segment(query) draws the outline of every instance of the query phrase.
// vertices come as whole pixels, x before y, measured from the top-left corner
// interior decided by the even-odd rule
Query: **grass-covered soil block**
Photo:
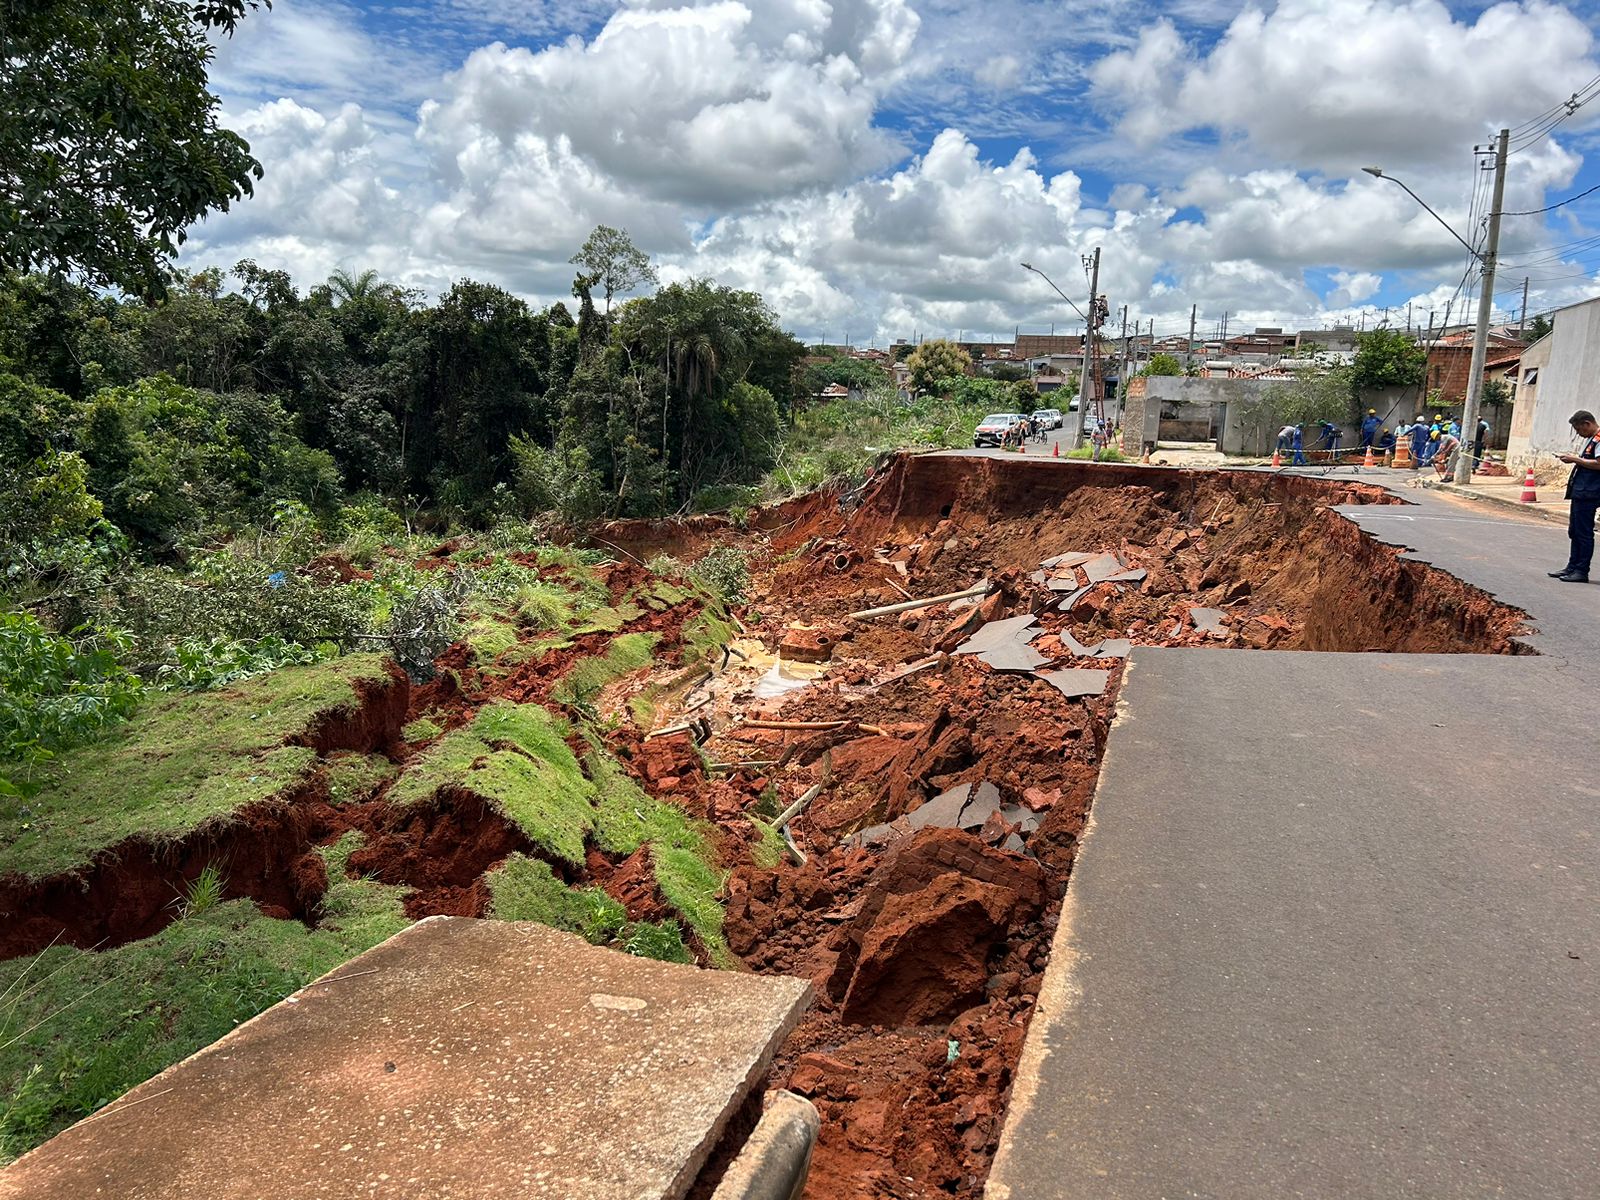
[[[346,862],[360,840],[353,832],[320,852],[330,884],[322,898],[318,925],[267,917],[250,901],[221,902],[213,887],[194,886],[180,901],[176,919],[153,937],[100,953],[59,945],[35,955],[0,962],[0,1162],[16,1156],[224,1034],[307,983],[390,936],[404,926],[399,889],[346,876]]]

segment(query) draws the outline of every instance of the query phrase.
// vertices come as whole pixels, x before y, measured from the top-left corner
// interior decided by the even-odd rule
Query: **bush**
[[[140,681],[118,663],[118,652],[125,647],[118,638],[105,634],[78,645],[48,632],[32,616],[0,612],[0,764],[16,764],[26,768],[48,760],[57,752],[91,740],[102,728],[131,714],[143,693]],[[16,792],[16,786],[0,778],[0,791]]]
[[[740,548],[727,546],[713,548],[695,562],[691,570],[692,575],[727,604],[738,604],[744,602],[750,583],[748,554]]]
[[[591,467],[588,452],[579,446],[548,449],[529,439],[514,435],[510,440],[516,483],[515,494],[526,514],[554,513],[571,522],[580,523],[594,519],[606,510],[607,498],[599,472]]]

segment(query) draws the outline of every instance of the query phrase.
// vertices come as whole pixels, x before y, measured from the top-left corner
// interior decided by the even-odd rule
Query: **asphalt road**
[[[1593,764],[1598,588],[1554,583],[1543,572],[1565,561],[1565,531],[1403,488],[1410,505],[1343,510],[1366,529],[1528,611],[1539,656],[1347,655],[1137,648],[1131,658],[1096,798],[986,1194],[994,1200],[1076,1197],[1591,1197],[1600,1193],[1600,781]]]

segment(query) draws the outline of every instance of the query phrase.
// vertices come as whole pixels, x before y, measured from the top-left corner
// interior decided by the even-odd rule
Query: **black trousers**
[[[1569,521],[1569,536],[1572,546],[1568,571],[1587,576],[1590,571],[1595,545],[1595,525],[1597,510],[1600,510],[1600,497],[1574,498],[1571,502]]]

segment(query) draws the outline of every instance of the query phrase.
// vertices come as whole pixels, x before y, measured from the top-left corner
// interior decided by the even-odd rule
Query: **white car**
[[[1001,447],[1008,433],[1022,418],[1020,414],[1012,413],[1003,413],[988,415],[977,425],[974,436],[974,448],[987,446]]]
[[[1062,427],[1064,418],[1060,410],[1052,408],[1035,410],[1033,416],[1042,423],[1043,427],[1048,430],[1054,430]]]

